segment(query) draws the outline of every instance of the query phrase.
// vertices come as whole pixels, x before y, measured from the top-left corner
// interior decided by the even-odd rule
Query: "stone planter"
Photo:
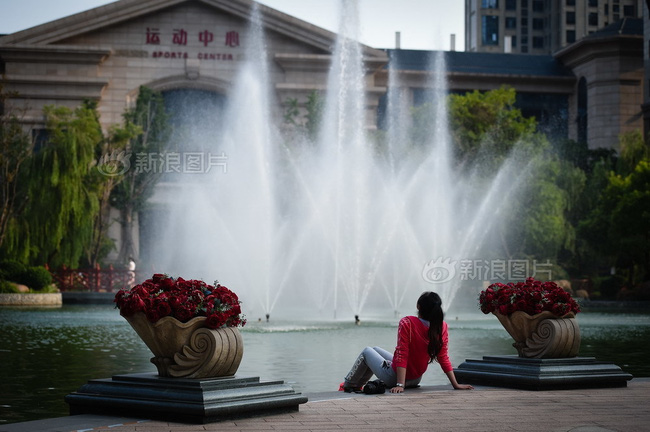
[[[238,368],[243,355],[243,342],[240,331],[234,327],[227,327],[216,329],[211,329],[204,327],[205,317],[196,317],[184,324],[173,317],[164,317],[153,324],[147,319],[145,313],[140,312],[132,316],[125,318],[155,356],[150,361],[157,367],[159,376],[164,377],[187,378],[208,378],[234,375]]]
[[[564,358],[577,356],[580,345],[580,333],[578,324],[573,313],[559,317],[547,311],[534,315],[530,315],[524,312],[517,311],[509,315],[503,315],[497,312],[493,312],[498,319],[515,341],[514,345],[520,357],[531,358]]]

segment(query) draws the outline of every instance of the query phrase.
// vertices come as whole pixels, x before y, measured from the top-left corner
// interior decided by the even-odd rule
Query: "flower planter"
[[[234,375],[238,368],[243,355],[243,341],[239,330],[235,327],[224,327],[216,329],[205,328],[206,317],[196,317],[185,323],[167,315],[152,324],[141,311],[131,316],[125,318],[155,356],[150,360],[158,368],[158,374],[162,377],[189,378],[206,378],[228,376]]]
[[[580,345],[580,332],[574,313],[569,313],[563,316],[559,317],[548,311],[533,315],[518,311],[508,315],[504,315],[495,311],[494,314],[515,341],[514,345],[520,357],[531,358],[564,358],[577,356]]]

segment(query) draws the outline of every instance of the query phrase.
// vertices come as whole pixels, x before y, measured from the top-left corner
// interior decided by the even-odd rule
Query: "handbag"
[[[378,379],[376,379],[378,380],[370,381],[364,385],[363,389],[363,393],[366,394],[381,394],[385,393],[386,389],[386,386],[384,382]]]

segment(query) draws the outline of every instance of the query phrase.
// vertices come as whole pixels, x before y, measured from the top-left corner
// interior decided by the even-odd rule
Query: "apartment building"
[[[643,14],[643,0],[465,0],[465,50],[469,52],[479,52],[531,54],[551,54],[615,22],[628,18],[641,18]]]

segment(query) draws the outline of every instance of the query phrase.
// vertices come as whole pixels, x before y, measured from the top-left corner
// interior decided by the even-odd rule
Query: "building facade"
[[[0,68],[10,89],[20,94],[11,103],[26,110],[24,121],[36,128],[43,126],[42,107],[52,104],[76,107],[85,99],[97,100],[102,124],[107,127],[121,122],[123,111],[135,101],[140,85],[164,92],[177,89],[199,89],[226,96],[231,88],[240,65],[245,59],[249,21],[254,3],[250,0],[121,0],[107,5],[9,35],[0,38]],[[264,6],[258,5],[270,59],[269,73],[277,104],[294,97],[303,99],[313,90],[326,88],[330,55],[336,40],[335,34]],[[372,70],[386,63],[386,54],[382,51],[363,46],[367,68]],[[368,112],[376,112],[378,95],[369,97]]]
[[[576,78],[576,87],[569,99],[570,113],[569,136],[579,141],[588,142],[590,148],[618,148],[619,136],[624,133],[643,129],[643,96],[645,92],[644,67],[643,21],[639,19],[629,19],[618,21],[562,49],[555,54],[555,58],[571,69]]]
[[[195,91],[208,92],[223,100],[227,99],[239,67],[245,58],[249,21],[254,2],[250,0],[122,0],[0,38],[0,69],[8,88],[19,93],[10,103],[25,109],[24,123],[36,130],[44,127],[43,107],[49,105],[78,106],[85,98],[97,101],[102,123],[106,128],[121,122],[124,110],[134,102],[140,86],[144,85],[176,97]],[[512,53],[446,52],[450,92],[494,89],[504,85],[515,87],[519,95],[518,104],[525,114],[533,115],[557,136],[590,143],[590,147],[616,147],[620,133],[643,126],[643,118],[649,119],[647,80],[645,76],[648,43],[643,44],[643,19],[627,18],[615,22],[556,51],[554,56],[541,51],[535,56],[514,52],[524,47],[515,39]],[[265,31],[275,115],[281,119],[287,100],[294,99],[305,105],[310,92],[325,90],[336,34],[259,4],[260,18]],[[417,94],[430,85],[430,53],[423,51],[381,50],[363,46],[367,78],[367,126],[372,129],[378,125],[378,108],[388,86],[388,63],[394,61],[400,74],[400,83],[413,104],[417,104]],[[476,24],[478,15],[490,12],[517,15],[517,23],[526,18],[530,29],[533,17],[551,14],[549,4],[562,14],[569,8],[597,8],[613,19],[614,13],[629,14],[648,6],[637,0],[559,1],[472,0],[467,2],[474,24],[468,23],[468,33]],[[497,38],[491,48],[502,50],[503,38]]]
[[[551,54],[615,22],[628,18],[641,18],[643,14],[643,0],[465,0],[465,50],[469,52],[491,52],[531,54]]]
[[[44,126],[43,107],[50,104],[76,107],[85,99],[97,100],[102,124],[106,127],[121,122],[123,111],[134,102],[141,85],[169,93],[199,90],[227,98],[239,66],[245,57],[249,19],[254,2],[249,0],[121,0],[116,2],[0,38],[0,68],[9,89],[19,93],[10,103],[25,109],[24,122],[36,130]],[[494,44],[487,47],[501,52],[446,52],[450,91],[490,90],[507,84],[518,90],[520,108],[572,139],[589,142],[590,147],[616,147],[620,133],[643,126],[643,119],[649,117],[647,79],[647,50],[642,19],[626,18],[615,22],[549,54],[546,43],[537,52],[529,42],[528,54],[539,52],[533,57],[522,54],[521,33],[517,33],[511,54],[503,54],[503,36],[493,38]],[[286,100],[296,99],[304,104],[310,92],[324,90],[337,35],[259,4],[261,20],[266,32],[270,79],[277,109],[271,110],[281,118]],[[634,0],[573,0],[551,1],[468,0],[468,33],[482,32],[479,16],[495,12],[502,28],[504,18],[516,15],[518,25],[525,17],[530,30],[535,17],[566,15],[567,9],[588,11],[592,8],[612,19],[647,9],[646,2]],[[377,126],[377,109],[388,85],[389,54],[400,71],[401,85],[411,96],[412,103],[417,103],[417,93],[429,85],[429,52],[404,50],[381,50],[363,46],[367,75],[367,122],[369,129]],[[558,47],[567,44],[566,33],[558,32],[557,40]],[[479,51],[482,45],[468,38],[470,46]],[[595,26],[583,28],[582,33],[591,32]],[[543,40],[554,39],[548,31]]]
[[[86,98],[97,101],[102,123],[105,128],[122,121],[122,113],[134,102],[140,86],[144,85],[176,97],[196,91],[208,92],[223,100],[227,99],[240,65],[245,60],[250,16],[255,3],[250,0],[121,0],[104,6],[12,34],[0,37],[0,69],[8,89],[18,92],[10,103],[25,109],[24,123],[36,130],[44,126],[43,107],[47,105],[77,106]],[[552,18],[580,9],[582,17],[592,9],[611,19],[637,13],[648,5],[638,0],[519,0],[468,0],[468,34],[484,34],[479,17],[492,12],[499,18],[498,36],[487,38],[495,43],[486,47],[500,52],[479,52],[483,46],[470,38],[468,52],[445,52],[450,92],[494,89],[507,84],[519,93],[518,105],[526,114],[533,115],[557,136],[587,142],[593,148],[604,147],[617,148],[620,133],[643,127],[643,119],[650,118],[647,71],[648,45],[642,18],[620,19],[566,46],[566,31],[556,32],[558,48],[551,56],[547,44],[535,51],[528,38],[528,54],[522,54],[521,33],[515,33],[511,53],[503,53],[503,17],[516,17],[516,32],[520,32],[523,21],[532,32],[534,19],[541,18],[548,24]],[[282,118],[287,100],[296,99],[304,106],[311,91],[324,91],[337,35],[259,4],[260,19],[265,32],[275,116]],[[400,75],[400,85],[413,104],[417,104],[418,94],[430,85],[429,51],[383,50],[362,46],[366,70],[368,129],[378,125],[378,107],[387,90],[389,62],[393,62]],[[579,34],[591,32],[595,25],[582,28]],[[549,41],[554,38],[548,32],[542,37]],[[598,25],[608,22],[599,18]]]
[[[248,37],[249,20],[256,3],[251,0],[122,0],[12,34],[0,36],[0,73],[7,89],[17,93],[7,102],[27,113],[21,120],[36,136],[45,124],[43,108],[51,104],[75,108],[85,100],[96,100],[103,128],[122,123],[123,112],[132,106],[142,85],[161,91],[167,100],[181,100],[189,112],[199,99],[219,104],[228,99],[252,41]],[[533,20],[540,17],[547,24],[553,15],[546,5],[557,5],[556,18],[570,6],[578,9],[579,0],[555,2],[542,1],[468,0],[474,23],[468,22],[468,32],[490,35],[480,26],[479,14],[500,12],[496,34],[487,38],[494,43],[485,47],[470,39],[468,52],[443,52],[449,92],[488,91],[506,85],[518,91],[517,106],[528,116],[535,116],[544,131],[554,138],[587,142],[591,148],[617,148],[620,134],[650,124],[648,25],[641,19],[618,20],[566,46],[566,38],[557,37],[558,50],[532,46]],[[265,35],[271,96],[271,111],[280,122],[290,100],[296,100],[303,111],[313,91],[325,91],[337,35],[262,5],[257,5]],[[400,91],[411,106],[420,104],[421,96],[432,84],[431,51],[383,50],[362,46],[365,69],[367,128],[383,127],[381,120],[392,69],[398,72]],[[614,9],[624,14],[642,5],[639,1],[600,1],[594,3],[614,19]],[[503,17],[515,17],[517,25],[505,32]],[[527,45],[522,44],[522,19],[530,31]],[[511,35],[511,49],[505,53],[503,36]],[[539,35],[550,42],[553,37],[540,31]],[[647,3],[644,20],[648,22]],[[139,225],[147,229],[147,221]]]

